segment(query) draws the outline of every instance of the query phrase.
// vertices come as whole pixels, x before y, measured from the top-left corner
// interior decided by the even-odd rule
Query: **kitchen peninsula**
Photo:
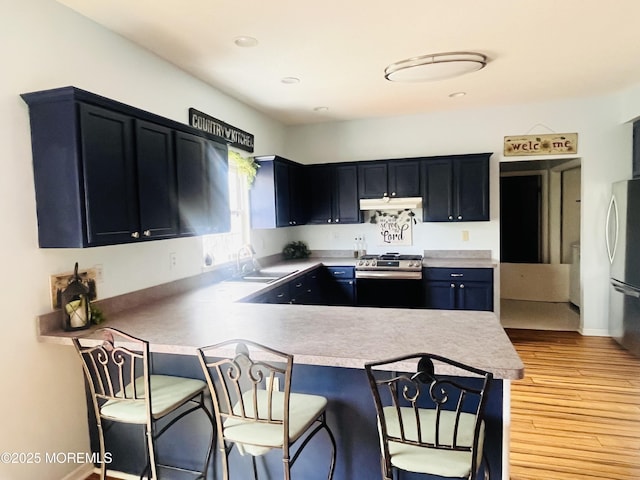
[[[329,398],[328,420],[338,440],[338,457],[334,479],[379,478],[379,455],[374,408],[363,368],[365,362],[421,351],[443,355],[492,372],[495,378],[490,390],[487,417],[487,445],[493,478],[508,478],[508,442],[510,382],[523,377],[525,368],[493,312],[335,306],[257,304],[238,302],[300,276],[322,264],[344,264],[345,259],[312,259],[277,265],[270,268],[294,272],[270,284],[224,281],[138,305],[108,316],[107,325],[148,340],[154,356],[154,368],[164,373],[201,377],[195,353],[195,348],[231,338],[248,338],[294,355],[293,391],[322,394]],[[64,332],[51,325],[56,319],[50,314],[39,318],[40,341],[72,345],[70,339],[75,332]],[[302,455],[295,469],[316,473],[326,462],[323,445]],[[118,452],[114,451],[114,470],[134,472],[135,468],[125,462],[118,463]],[[267,468],[279,468],[270,458]]]

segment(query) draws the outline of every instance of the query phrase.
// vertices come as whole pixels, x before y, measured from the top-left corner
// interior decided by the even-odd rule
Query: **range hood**
[[[415,209],[422,208],[422,197],[389,197],[385,196],[377,199],[360,199],[360,210],[377,210],[400,209]]]

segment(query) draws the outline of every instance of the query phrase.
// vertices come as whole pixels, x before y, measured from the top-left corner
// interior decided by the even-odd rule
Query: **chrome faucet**
[[[240,275],[254,271],[259,271],[261,267],[258,261],[255,257],[255,250],[251,244],[244,244],[238,251],[236,255],[237,257],[237,271]]]

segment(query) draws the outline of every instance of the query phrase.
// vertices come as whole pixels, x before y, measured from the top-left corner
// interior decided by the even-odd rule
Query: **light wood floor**
[[[640,359],[633,357],[607,337],[582,337],[580,333],[524,330],[506,330],[525,365],[525,379],[512,382],[511,480],[640,480]]]
[[[584,337],[576,332],[567,332],[508,329],[507,332],[525,365],[525,379],[512,382],[511,480],[640,480],[640,359],[631,356],[611,339],[602,337]],[[99,480],[98,476],[94,474],[86,480]]]

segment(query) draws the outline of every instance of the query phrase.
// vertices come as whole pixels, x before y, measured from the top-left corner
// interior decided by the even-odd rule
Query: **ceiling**
[[[561,0],[399,0],[395,2],[376,0],[57,0],[68,7],[140,45],[205,82],[287,125],[402,115],[593,96],[619,91],[640,81],[640,0]],[[386,65],[415,56],[451,51],[475,51],[487,55],[490,61],[484,69],[453,79],[419,83],[392,83],[383,78]],[[255,47],[237,47],[233,41],[239,36],[251,36],[259,40]],[[297,77],[300,83],[282,83],[284,77]],[[466,92],[465,96],[450,98],[453,92]],[[326,111],[314,110],[326,106]]]

